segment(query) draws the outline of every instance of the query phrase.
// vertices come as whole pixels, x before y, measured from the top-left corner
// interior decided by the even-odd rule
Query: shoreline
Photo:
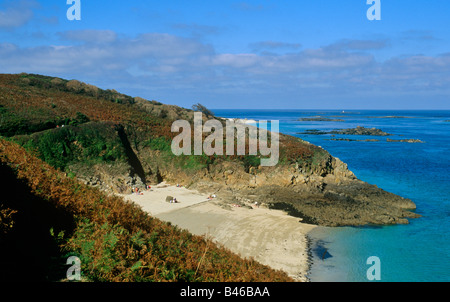
[[[209,237],[216,243],[228,249],[244,258],[251,258],[276,270],[283,270],[296,281],[309,282],[309,275],[313,261],[311,239],[307,234],[318,226],[300,222],[299,218],[290,216],[283,211],[269,209],[263,206],[250,205],[242,206],[231,204],[217,196],[216,198],[208,199],[208,195],[197,191],[164,183],[155,186],[139,195],[134,193],[122,195],[125,199],[134,202],[151,215],[164,221],[169,222],[196,235],[205,235]],[[176,203],[166,202],[167,195],[174,197],[180,202]]]
[[[310,282],[347,282],[347,272],[342,270],[342,267],[337,267],[337,261],[342,260],[342,251],[336,250],[334,239],[334,235],[341,230],[338,228],[333,228],[319,226],[308,233],[308,237],[310,240],[311,256],[311,265],[309,273]]]

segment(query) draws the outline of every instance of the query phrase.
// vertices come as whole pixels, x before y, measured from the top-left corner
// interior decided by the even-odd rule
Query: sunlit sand
[[[202,194],[197,191],[163,183],[139,194],[133,194],[125,195],[126,198],[141,206],[143,210],[160,219],[171,223],[196,235],[206,235],[216,242],[245,258],[252,257],[259,262],[273,268],[285,271],[292,277],[300,281],[307,281],[306,275],[309,269],[307,233],[312,230],[314,226],[298,222],[298,218],[292,217],[281,211],[269,209],[252,205],[252,209],[235,205],[223,206],[220,197],[209,199],[210,194]],[[166,202],[167,195],[177,199],[177,203]]]

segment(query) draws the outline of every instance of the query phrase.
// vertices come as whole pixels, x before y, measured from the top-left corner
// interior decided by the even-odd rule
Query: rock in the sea
[[[403,139],[397,140],[391,139],[387,139],[387,142],[399,142],[416,143],[422,143],[424,142],[418,139]]]
[[[315,135],[321,135],[328,134],[328,132],[323,131],[315,129],[308,129],[303,132],[298,132],[297,134]]]
[[[372,139],[358,140],[346,138],[332,138],[327,140],[334,141],[350,141],[367,142],[377,142],[380,140],[376,139]]]
[[[366,128],[361,126],[357,126],[356,128],[343,129],[339,130],[334,130],[330,132],[331,134],[352,135],[361,135],[380,136],[391,136],[392,134],[387,133],[379,129],[375,128]]]

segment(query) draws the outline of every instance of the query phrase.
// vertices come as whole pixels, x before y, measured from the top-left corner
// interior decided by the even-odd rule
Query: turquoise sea
[[[334,110],[223,110],[213,110],[217,116],[233,118],[244,118],[258,120],[280,120],[280,132],[299,137],[323,148],[346,163],[358,178],[391,192],[412,200],[418,205],[416,212],[423,217],[410,220],[410,225],[328,228],[318,228],[311,233],[313,262],[309,276],[312,282],[327,281],[368,282],[366,271],[372,266],[366,262],[369,257],[375,256],[380,259],[381,282],[450,282],[450,121],[450,111],[386,111],[352,110],[348,111]],[[357,126],[374,127],[394,135],[389,139],[419,139],[424,143],[387,142],[385,137],[332,135],[306,135],[297,133],[312,129],[330,131],[334,129],[353,128]],[[299,118],[317,116],[345,121],[298,121]],[[378,142],[344,141],[328,140],[332,138],[369,139],[379,139]]]

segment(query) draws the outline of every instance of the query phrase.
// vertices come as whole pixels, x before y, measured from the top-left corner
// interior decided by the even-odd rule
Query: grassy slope
[[[146,101],[140,98],[133,98],[111,90],[103,90],[96,87],[75,81],[70,81],[38,75],[22,74],[20,75],[0,75],[0,111],[2,117],[0,121],[0,135],[10,137],[17,137],[17,135],[28,135],[41,131],[53,129],[59,125],[69,125],[77,127],[89,121],[96,122],[106,122],[116,125],[122,125],[134,149],[150,147],[150,149],[168,153],[171,139],[177,134],[171,132],[172,121],[179,118],[192,119],[192,110],[166,105],[153,101]],[[300,161],[312,161],[314,154],[322,150],[313,145],[306,144],[296,138],[282,135],[280,139],[280,163]],[[198,157],[182,158],[179,166],[194,166],[203,167],[214,162],[214,157],[204,158]],[[244,165],[252,165],[257,166],[259,161],[247,156],[230,156],[228,160],[238,160]],[[42,152],[53,153],[31,143],[27,147],[32,147],[41,151],[40,158],[47,160]],[[76,139],[66,143],[68,149],[77,149],[72,144]],[[28,139],[22,137],[19,141],[23,144],[27,143]],[[101,124],[97,124],[99,132],[104,131]],[[160,138],[167,140],[161,144]],[[111,137],[105,137],[106,142]]]
[[[119,141],[117,129],[123,127],[129,136],[130,144],[138,148],[143,147],[159,153],[163,159],[170,155],[167,144],[174,134],[170,132],[171,120],[181,117],[189,118],[190,110],[132,98],[110,90],[104,90],[78,82],[36,75],[21,74],[17,75],[0,75],[0,135],[9,138],[0,140],[0,155],[2,179],[8,179],[3,188],[16,187],[26,193],[2,200],[0,211],[0,241],[4,240],[10,247],[2,255],[13,256],[27,246],[24,242],[34,242],[27,236],[30,228],[34,230],[36,226],[29,223],[39,224],[40,233],[36,235],[34,244],[41,244],[38,238],[45,242],[43,249],[46,256],[47,274],[41,278],[53,280],[64,277],[65,271],[60,269],[68,255],[77,254],[82,259],[82,270],[86,278],[97,281],[292,281],[283,273],[274,271],[251,260],[244,260],[204,238],[192,235],[151,217],[135,206],[116,197],[110,197],[93,188],[81,184],[62,173],[70,164],[80,163],[86,166],[99,162],[114,164],[125,161],[126,153]],[[177,159],[179,167],[197,168],[212,163],[213,159],[205,157],[182,157]],[[244,165],[247,158],[238,158]],[[27,149],[22,148],[12,141],[18,142]]]
[[[26,195],[15,194],[2,199],[2,211],[0,215],[1,234],[0,241],[5,241],[7,248],[2,248],[3,257],[12,249],[22,250],[14,245],[22,244],[26,249],[21,252],[36,248],[26,244],[26,238],[9,239],[8,234],[15,234],[15,229],[26,230],[21,234],[27,234],[27,230],[33,230],[44,227],[42,238],[46,238],[46,242],[37,242],[42,250],[47,250],[48,265],[54,268],[52,276],[46,276],[42,278],[63,278],[54,272],[64,272],[61,267],[68,255],[77,255],[81,260],[83,274],[87,279],[97,281],[292,281],[285,273],[275,271],[252,260],[243,260],[226,249],[217,246],[203,237],[196,236],[153,218],[136,206],[118,197],[108,196],[96,189],[81,184],[36,158],[17,144],[0,139],[0,162],[3,182],[11,182],[22,188],[20,192],[29,191]],[[36,224],[31,225],[29,220],[19,219],[25,215],[31,217]],[[42,257],[34,261],[42,261]]]

